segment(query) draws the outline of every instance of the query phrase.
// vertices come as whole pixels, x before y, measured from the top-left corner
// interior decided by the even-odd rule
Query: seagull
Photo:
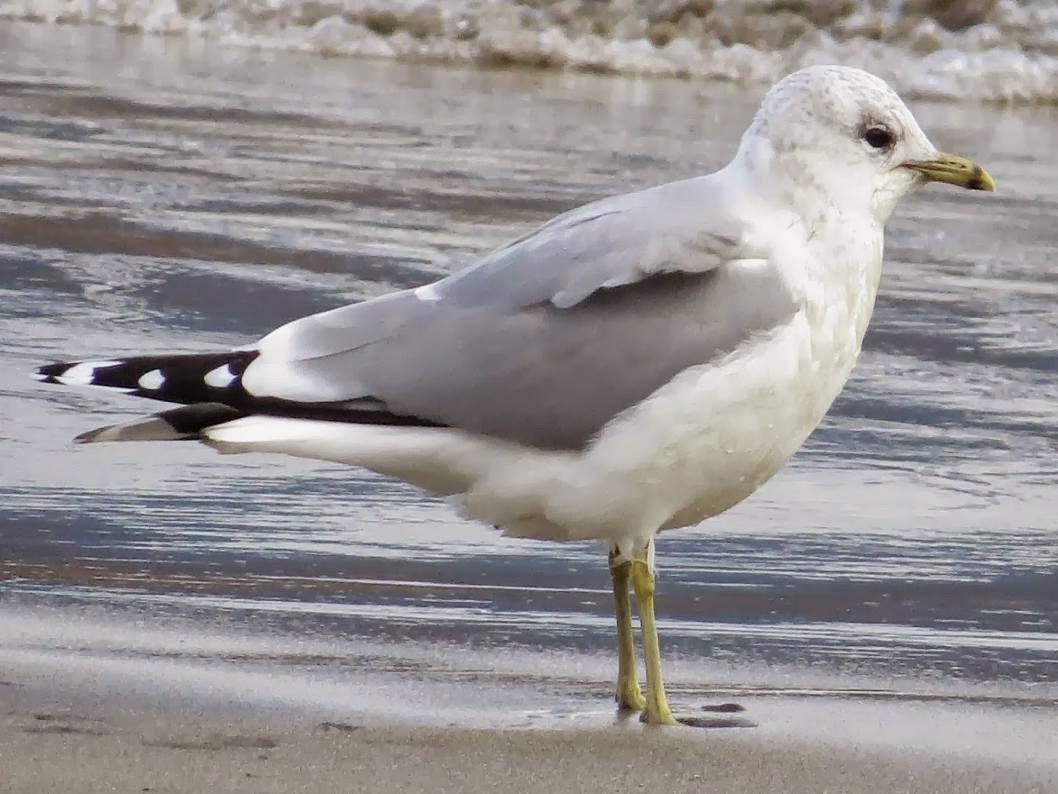
[[[781,469],[816,427],[851,375],[872,312],[881,275],[884,225],[901,198],[930,180],[987,192],[995,189],[991,176],[972,160],[937,151],[895,92],[881,79],[851,67],[815,66],[792,73],[769,89],[730,163],[713,173],[604,199],[570,210],[439,281],[294,320],[246,347],[218,352],[125,356],[41,366],[35,377],[49,383],[105,387],[181,406],[83,434],[76,442],[197,440],[223,453],[278,453],[360,467],[401,479],[455,503],[466,517],[497,526],[510,536],[561,541],[601,540],[607,544],[617,619],[617,705],[653,725],[677,725],[664,688],[655,611],[654,537],[661,531],[694,525],[741,502]],[[638,604],[646,678],[645,696],[637,674],[630,591]]]

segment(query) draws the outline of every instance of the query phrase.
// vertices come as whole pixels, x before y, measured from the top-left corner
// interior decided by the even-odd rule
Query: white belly
[[[820,421],[850,375],[857,349],[847,349],[838,357],[821,358],[805,316],[800,315],[786,327],[720,363],[690,369],[608,427],[548,501],[547,518],[568,527],[571,537],[638,538],[664,528],[690,525],[722,512],[750,495],[786,463]]]

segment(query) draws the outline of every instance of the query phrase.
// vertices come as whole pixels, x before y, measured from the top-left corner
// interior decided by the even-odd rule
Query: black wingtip
[[[67,363],[52,363],[54,364],[45,365],[38,367],[31,375],[35,380],[46,383],[58,383],[57,378],[71,366]]]

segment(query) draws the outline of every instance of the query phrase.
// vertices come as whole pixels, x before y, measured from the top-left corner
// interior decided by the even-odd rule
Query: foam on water
[[[663,0],[659,2],[572,0],[175,0],[7,0],[0,9],[0,18],[67,24],[86,23],[208,40],[219,44],[312,51],[326,55],[350,55],[432,62],[538,66],[624,74],[769,82],[799,66],[827,62],[861,66],[879,74],[908,96],[1058,103],[1058,5],[1051,0],[821,0]]]

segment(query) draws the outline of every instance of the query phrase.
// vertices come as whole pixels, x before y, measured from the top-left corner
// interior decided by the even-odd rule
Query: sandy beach
[[[673,729],[620,728],[552,731],[479,730],[325,722],[305,724],[201,714],[173,719],[147,711],[83,712],[16,691],[0,721],[0,760],[4,769],[3,791],[18,794],[54,792],[411,792],[492,792],[502,789],[547,793],[652,790],[699,792],[975,792],[1053,792],[1058,783],[1055,771],[988,763],[924,753],[887,754],[849,746],[839,748],[791,742],[773,744],[739,734]],[[6,682],[5,689],[18,688],[17,682]]]
[[[284,678],[299,676],[308,694],[316,672],[272,670],[277,698],[260,691],[256,701],[236,695],[240,687],[269,680],[247,662],[227,663],[223,674],[203,674],[193,682],[169,659],[155,659],[112,670],[106,659],[77,659],[77,654],[21,654],[0,652],[0,790],[14,794],[44,794],[52,792],[455,792],[578,792],[660,790],[671,792],[960,792],[1039,794],[1058,790],[1058,755],[1053,752],[1054,703],[972,703],[960,698],[887,701],[846,697],[740,698],[757,722],[741,728],[648,728],[610,712],[602,695],[587,709],[520,731],[502,725],[467,729],[460,720],[424,710],[421,721],[394,722],[371,696],[350,684],[347,699],[322,708],[308,696],[296,697]],[[491,686],[487,680],[478,683],[484,697],[521,699],[525,686]],[[366,670],[360,678],[366,691],[379,685]],[[543,688],[527,696],[545,698],[553,694]]]
[[[791,742],[776,745],[731,733],[625,728],[552,731],[513,731],[353,724],[329,721],[307,724],[203,714],[172,719],[147,711],[83,712],[16,692],[0,721],[0,757],[4,770],[3,791],[20,794],[52,792],[401,792],[492,792],[502,788],[523,792],[586,792],[651,789],[675,792],[983,792],[1050,792],[1058,783],[1053,771],[988,763],[922,753],[887,754],[851,746],[840,748]]]

